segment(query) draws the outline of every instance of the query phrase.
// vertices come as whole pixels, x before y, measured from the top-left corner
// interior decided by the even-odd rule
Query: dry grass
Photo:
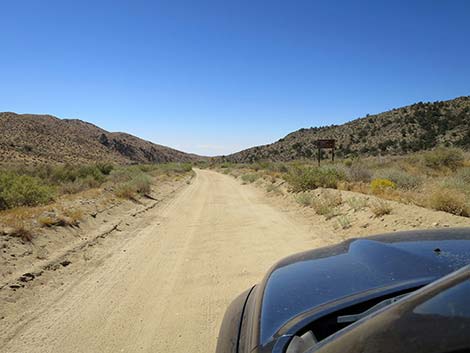
[[[444,189],[440,188],[434,190],[431,194],[429,198],[429,207],[433,209],[450,213],[455,215],[469,217],[470,215],[470,207],[468,203],[464,194],[455,190],[449,189]]]
[[[34,236],[31,230],[28,229],[23,227],[19,227],[14,230],[14,232],[10,233],[10,236],[19,238],[24,242],[32,242],[32,241],[34,238]]]

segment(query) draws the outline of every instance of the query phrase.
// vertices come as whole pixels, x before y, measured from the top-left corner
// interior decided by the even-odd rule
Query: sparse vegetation
[[[364,198],[356,197],[352,197],[346,200],[346,201],[350,208],[355,212],[359,211],[367,207],[368,205],[368,201]]]
[[[250,174],[245,174],[241,176],[241,179],[244,184],[247,184],[255,182],[260,176],[258,174],[252,173],[248,173]]]
[[[345,215],[340,215],[339,217],[338,215],[337,221],[342,230],[347,229],[351,227],[351,222],[349,218]]]
[[[282,192],[279,185],[276,185],[271,183],[266,186],[266,191],[269,193],[278,194],[282,194]]]
[[[32,231],[22,226],[19,227],[14,229],[12,233],[9,234],[9,236],[19,238],[24,242],[31,242],[34,238]]]
[[[374,176],[379,180],[388,180],[394,183],[395,187],[391,186],[387,186],[393,188],[397,187],[406,190],[411,190],[415,189],[420,186],[422,182],[422,178],[418,177],[419,176],[412,175],[402,170],[394,168],[386,168],[388,169],[379,170]]]
[[[423,161],[424,165],[430,168],[437,169],[448,168],[454,170],[462,166],[464,161],[464,156],[462,151],[456,148],[450,148],[440,147],[430,151],[423,153]]]
[[[337,188],[338,183],[340,180],[344,180],[345,177],[341,170],[338,169],[333,166],[325,167],[318,167],[294,165],[289,171],[285,177],[286,181],[288,181],[292,188],[292,192],[300,192],[315,189],[319,187],[332,188]]]
[[[303,193],[299,193],[294,196],[296,201],[301,205],[305,207],[311,206],[313,201],[313,195],[305,192]]]
[[[459,193],[460,202],[470,206],[470,155],[462,150],[452,148],[442,147],[426,152],[411,153],[405,156],[357,158],[349,158],[332,163],[325,161],[323,167],[318,167],[314,161],[295,161],[287,163],[273,162],[258,162],[251,164],[230,163],[231,175],[240,176],[254,173],[255,167],[257,176],[275,185],[280,180],[287,182],[287,189],[295,194],[307,192],[321,187],[351,191],[367,194],[372,194],[385,200],[390,200],[440,210],[463,216],[468,215],[464,207],[437,206],[444,203],[443,198],[439,198],[428,190],[443,189],[450,193]],[[315,198],[312,202],[312,207],[316,206],[320,214],[331,214],[331,207],[326,206]],[[353,199],[347,201],[350,208],[356,212],[364,208],[363,201]],[[299,195],[295,197],[300,204],[308,204],[304,196]],[[376,207],[378,215],[386,211],[387,207]],[[267,185],[266,190],[271,193],[275,187]]]
[[[314,198],[311,203],[313,208],[318,215],[323,215],[327,219],[331,219],[339,214],[337,207],[342,204],[342,198],[340,193],[335,193],[326,191],[317,198]]]
[[[24,206],[30,207],[47,204],[60,195],[75,194],[89,189],[98,188],[105,184],[112,184],[116,194],[120,197],[133,199],[139,194],[143,195],[150,193],[151,178],[163,174],[171,175],[189,173],[193,167],[188,163],[169,163],[163,164],[124,166],[115,166],[111,164],[101,164],[80,166],[64,165],[41,165],[37,167],[20,167],[16,166],[6,167],[0,173],[0,210],[4,210]],[[43,219],[44,224],[48,223],[48,219]]]
[[[370,182],[370,181],[372,177],[372,173],[370,169],[365,164],[361,163],[351,163],[349,168],[347,171],[347,177],[348,181],[357,182],[366,182],[366,183]],[[347,166],[350,163],[346,163]]]

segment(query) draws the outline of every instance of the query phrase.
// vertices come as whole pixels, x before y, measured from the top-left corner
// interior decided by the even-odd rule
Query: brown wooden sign
[[[317,148],[335,148],[335,144],[336,140],[334,139],[318,139],[320,140],[316,140],[315,145],[316,143]]]
[[[315,141],[315,144],[318,149],[318,155],[317,153],[318,161],[318,165],[320,165],[321,161],[322,152],[322,148],[328,148],[332,149],[331,153],[332,161],[334,161],[335,153],[335,144],[336,140],[334,139],[320,139]]]

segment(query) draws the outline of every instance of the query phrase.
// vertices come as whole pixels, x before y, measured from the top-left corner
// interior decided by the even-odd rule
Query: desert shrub
[[[456,189],[462,191],[466,193],[470,193],[470,168],[466,167],[458,170],[454,175],[446,178],[442,181],[441,185],[445,188]]]
[[[422,179],[416,176],[410,174],[402,170],[397,169],[393,168],[381,170],[375,174],[375,179],[389,180],[396,184],[397,187],[407,190],[411,190],[416,188],[421,185]]]
[[[311,205],[315,211],[319,215],[323,215],[327,219],[334,217],[339,214],[339,213],[336,207],[340,206],[342,203],[342,198],[340,193],[326,192],[316,198],[312,199]]]
[[[141,170],[140,166],[133,166],[131,167],[121,168],[117,168],[112,171],[110,175],[111,181],[115,184],[114,191],[117,196],[122,198],[133,199],[139,194],[143,195],[151,192],[151,184],[152,180],[150,176]]]
[[[124,183],[116,186],[114,190],[115,195],[118,197],[126,199],[135,199],[137,193],[130,183]]]
[[[370,208],[375,217],[379,217],[390,214],[392,210],[392,209],[391,205],[387,202],[383,200],[379,199],[371,203]]]
[[[139,194],[143,195],[147,194],[151,192],[151,179],[149,176],[142,173],[143,174],[138,174],[133,177],[129,180],[125,182],[118,184],[115,188],[115,192],[116,196],[123,198],[131,199],[135,199],[138,193]]]
[[[115,183],[121,183],[129,181],[138,175],[146,174],[141,170],[141,168],[137,166],[132,166],[130,167],[122,167],[114,169],[110,174],[110,180]]]
[[[347,171],[346,177],[348,181],[357,182],[370,182],[370,181],[372,177],[372,173],[370,169],[366,165],[359,163],[355,163],[351,165],[351,166]]]
[[[334,167],[312,167],[294,166],[289,171],[285,178],[292,188],[292,192],[298,192],[310,190],[320,187],[333,188],[337,188],[338,182],[345,179],[344,173],[340,170]]]
[[[263,170],[268,170],[272,168],[272,163],[267,161],[259,161],[257,162],[252,164],[251,168],[256,171]]]
[[[282,194],[282,192],[279,185],[272,184],[268,184],[266,187],[266,191],[269,193],[280,194]]]
[[[282,173],[286,173],[288,172],[288,168],[286,164],[282,163],[272,163],[270,166],[270,170],[274,171],[275,172]]]
[[[445,167],[452,169],[456,169],[463,165],[464,159],[464,155],[461,149],[440,147],[430,151],[423,153],[422,158],[424,165],[430,168],[439,169]]]
[[[233,164],[234,163],[229,162],[225,162],[221,164],[220,163],[220,168],[224,169],[225,168],[231,168]]]
[[[462,180],[462,182],[470,185],[470,167],[467,167],[459,169],[455,175],[455,177],[461,180]]]
[[[346,201],[350,208],[354,210],[354,212],[356,212],[363,209],[368,206],[368,201],[364,198],[354,197],[352,197],[346,200]]]
[[[189,163],[165,163],[167,164],[162,164],[158,165],[158,168],[168,173],[174,173],[181,174],[190,172],[192,169],[192,165]]]
[[[59,190],[61,194],[75,194],[82,191],[86,189],[86,185],[81,182],[82,181],[77,180],[73,182],[68,182],[64,183],[60,186]]]
[[[143,175],[138,175],[136,176],[130,181],[129,182],[136,192],[143,195],[151,192],[151,178],[147,175],[141,174]]]
[[[470,209],[469,205],[466,200],[465,195],[455,190],[438,188],[431,193],[429,197],[429,206],[433,209],[450,213],[455,215],[469,217],[470,213]]]
[[[12,237],[20,238],[23,242],[31,242],[34,238],[32,231],[22,226],[19,227],[15,228],[13,232],[9,234]]]
[[[345,215],[340,215],[337,219],[338,225],[343,229],[347,229],[351,227],[351,222],[349,218]]]
[[[63,211],[66,217],[70,218],[70,219],[73,223],[77,223],[81,220],[83,219],[84,215],[83,210],[82,210],[78,208],[69,208]]]
[[[0,174],[0,208],[5,209],[23,206],[34,206],[50,202],[54,197],[54,190],[50,186],[44,185],[42,181],[39,178],[26,175],[20,175],[13,173],[5,172]]]
[[[255,182],[260,176],[258,174],[250,173],[249,174],[245,174],[241,176],[241,178],[244,184],[251,183]]]
[[[114,168],[114,167],[112,164],[108,163],[98,163],[96,166],[100,172],[104,175],[109,175]]]
[[[313,196],[311,194],[305,193],[299,193],[294,196],[296,201],[301,205],[305,207],[311,206],[313,200]]]
[[[388,189],[394,189],[396,188],[396,184],[392,181],[387,179],[373,179],[371,183],[371,189],[374,194],[379,194],[383,192]]]

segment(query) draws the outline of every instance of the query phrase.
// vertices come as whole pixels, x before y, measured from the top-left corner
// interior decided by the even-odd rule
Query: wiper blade
[[[410,293],[406,293],[392,298],[386,299],[378,303],[362,313],[347,315],[338,316],[337,321],[339,323],[352,323],[357,321],[393,303],[399,300],[408,295]]]

